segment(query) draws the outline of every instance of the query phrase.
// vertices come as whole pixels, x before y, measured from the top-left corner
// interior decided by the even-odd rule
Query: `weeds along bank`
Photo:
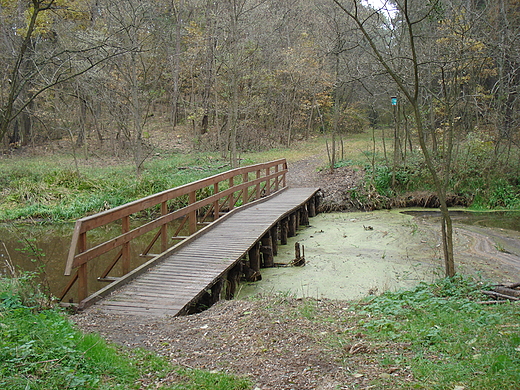
[[[413,207],[438,208],[440,203],[435,191],[435,186],[420,151],[408,151],[407,158],[398,164],[394,164],[391,158],[391,151],[384,152],[377,150],[362,152],[362,156],[354,156],[336,162],[334,171],[327,167],[321,168],[320,179],[325,183],[325,202],[323,206],[325,211],[358,210],[370,210]],[[450,169],[449,181],[447,187],[447,203],[449,207],[467,207],[477,210],[520,210],[520,148],[515,148],[507,155],[496,155],[492,153],[471,153],[471,145],[461,145]],[[352,177],[358,177],[352,182],[347,179]],[[444,167],[438,166],[438,170],[442,171]]]
[[[73,160],[64,156],[57,157],[10,159],[0,161],[0,186],[1,190],[0,205],[0,221],[24,221],[49,222],[74,220],[84,216],[112,208],[137,199],[219,173],[229,168],[226,162],[209,155],[189,154],[191,155],[173,155],[167,158],[151,159],[139,177],[136,177],[135,169],[132,165],[118,164],[103,166],[86,165],[76,169]]]
[[[132,163],[107,157],[92,157],[87,160],[64,154],[43,155],[38,157],[18,156],[0,159],[0,222],[13,221],[28,221],[45,222],[73,220],[230,169],[228,161],[213,153],[188,152],[188,147],[182,153],[165,151],[161,154],[150,156],[143,165],[140,175],[136,176],[135,167]],[[240,164],[247,165],[284,157],[290,161],[290,171],[295,162],[314,158],[317,165],[307,166],[303,176],[318,172],[315,185],[321,187],[325,193],[324,211],[354,210],[370,210],[399,207],[439,207],[433,184],[419,150],[410,150],[398,165],[393,163],[391,149],[382,147],[379,133],[366,133],[345,136],[332,173],[327,161],[328,141],[326,136],[301,142],[290,148],[273,149],[262,152],[244,154]],[[508,153],[499,154],[473,140],[459,145],[451,170],[448,197],[448,205],[469,207],[477,209],[520,209],[520,150],[512,147]],[[388,138],[385,145],[392,145]]]

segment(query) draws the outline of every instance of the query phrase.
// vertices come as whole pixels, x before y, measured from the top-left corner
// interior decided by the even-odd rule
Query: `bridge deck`
[[[314,188],[291,188],[262,201],[258,201],[235,210],[226,217],[216,221],[211,228],[205,230],[188,242],[163,255],[160,261],[145,272],[136,277],[135,273],[129,274],[128,279],[134,279],[126,284],[124,280],[115,283],[125,285],[97,303],[97,310],[108,313],[154,316],[177,315],[196,300],[201,294],[240,260],[274,225],[309,201],[319,190]]]

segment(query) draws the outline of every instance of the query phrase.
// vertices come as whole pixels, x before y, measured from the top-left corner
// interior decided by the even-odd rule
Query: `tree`
[[[110,100],[113,105],[112,115],[114,115],[124,138],[129,142],[137,175],[141,173],[142,165],[150,152],[145,150],[144,133],[145,124],[149,116],[149,111],[152,104],[157,97],[159,80],[162,73],[162,61],[155,61],[158,57],[154,34],[155,30],[155,22],[152,16],[152,3],[145,1],[135,3],[130,0],[124,0],[115,2],[108,2],[106,10],[108,17],[107,23],[112,31],[113,40],[114,44],[123,49],[125,54],[112,59],[107,65],[112,79],[111,90],[107,91],[111,96]]]
[[[106,37],[97,34],[93,40],[86,31],[90,18],[90,8],[85,0],[80,1],[58,0],[33,0],[27,4],[14,1],[6,1],[0,8],[0,16],[2,20],[2,31],[6,66],[2,70],[0,97],[0,140],[4,139],[14,124],[19,127],[16,122],[19,117],[24,116],[25,132],[30,132],[31,118],[35,103],[40,96],[49,91],[55,86],[66,83],[94,68],[111,56],[118,55],[117,50],[105,51]],[[60,23],[68,24],[66,28],[61,28]]]
[[[450,175],[453,144],[453,127],[448,127],[447,144],[442,157],[437,159],[432,154],[425,140],[426,133],[420,98],[423,87],[421,74],[423,63],[419,57],[417,41],[419,28],[434,15],[440,4],[439,0],[423,4],[412,10],[410,0],[396,0],[395,5],[400,17],[400,23],[395,26],[406,40],[408,66],[404,68],[395,67],[398,63],[397,58],[392,55],[392,42],[384,43],[378,42],[378,35],[369,30],[369,25],[366,21],[375,18],[381,18],[380,12],[364,8],[355,0],[345,4],[339,0],[333,0],[342,11],[355,23],[378,62],[392,79],[412,107],[414,119],[424,159],[434,183],[439,201],[442,217],[441,228],[446,277],[451,277],[455,275],[455,267],[453,251],[453,229],[446,198]]]

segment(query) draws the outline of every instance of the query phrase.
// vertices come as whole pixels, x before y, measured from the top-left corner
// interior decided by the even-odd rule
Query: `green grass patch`
[[[220,372],[210,372],[202,370],[183,368],[179,368],[176,372],[179,377],[183,382],[173,386],[172,389],[179,390],[244,390],[251,389],[252,385],[248,379],[234,377],[228,374]]]
[[[38,291],[37,287],[23,278],[2,278],[0,280],[0,388],[14,390],[30,389],[35,390],[90,389],[178,389],[239,390],[251,388],[252,384],[246,379],[223,373],[217,373],[172,366],[166,359],[140,349],[126,350],[109,344],[97,334],[84,334],[75,328],[64,311],[46,301]]]
[[[481,284],[471,279],[457,277],[452,280],[444,279],[431,285],[422,284],[412,290],[388,293],[372,298],[358,307],[358,324],[372,340],[379,342],[390,341],[409,346],[399,357],[399,362],[381,356],[381,365],[397,363],[403,367],[409,367],[414,377],[415,385],[407,386],[402,383],[398,387],[442,390],[458,388],[471,389],[493,389],[516,388],[520,382],[520,305],[507,303],[493,306],[479,304]]]

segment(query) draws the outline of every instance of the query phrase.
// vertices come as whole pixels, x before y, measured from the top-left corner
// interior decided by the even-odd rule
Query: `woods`
[[[518,82],[518,2],[514,0],[488,1],[440,0],[424,4],[414,1],[386,1],[380,10],[361,1],[307,1],[232,0],[221,2],[199,0],[147,1],[34,0],[25,2],[3,1],[0,9],[2,48],[0,136],[4,147],[33,144],[71,135],[78,146],[109,144],[114,154],[129,151],[138,172],[151,146],[146,138],[154,122],[172,130],[179,125],[188,126],[198,148],[219,150],[235,162],[240,151],[286,145],[317,132],[341,133],[363,131],[370,125],[392,125],[392,111],[389,101],[399,90],[407,101],[400,109],[406,124],[402,134],[396,134],[394,161],[400,165],[408,152],[425,145],[437,156],[448,150],[450,139],[457,143],[469,139],[491,149],[498,156],[509,153],[518,142],[517,88]],[[420,117],[423,131],[408,119]],[[357,19],[347,18],[346,11],[353,11]]]

